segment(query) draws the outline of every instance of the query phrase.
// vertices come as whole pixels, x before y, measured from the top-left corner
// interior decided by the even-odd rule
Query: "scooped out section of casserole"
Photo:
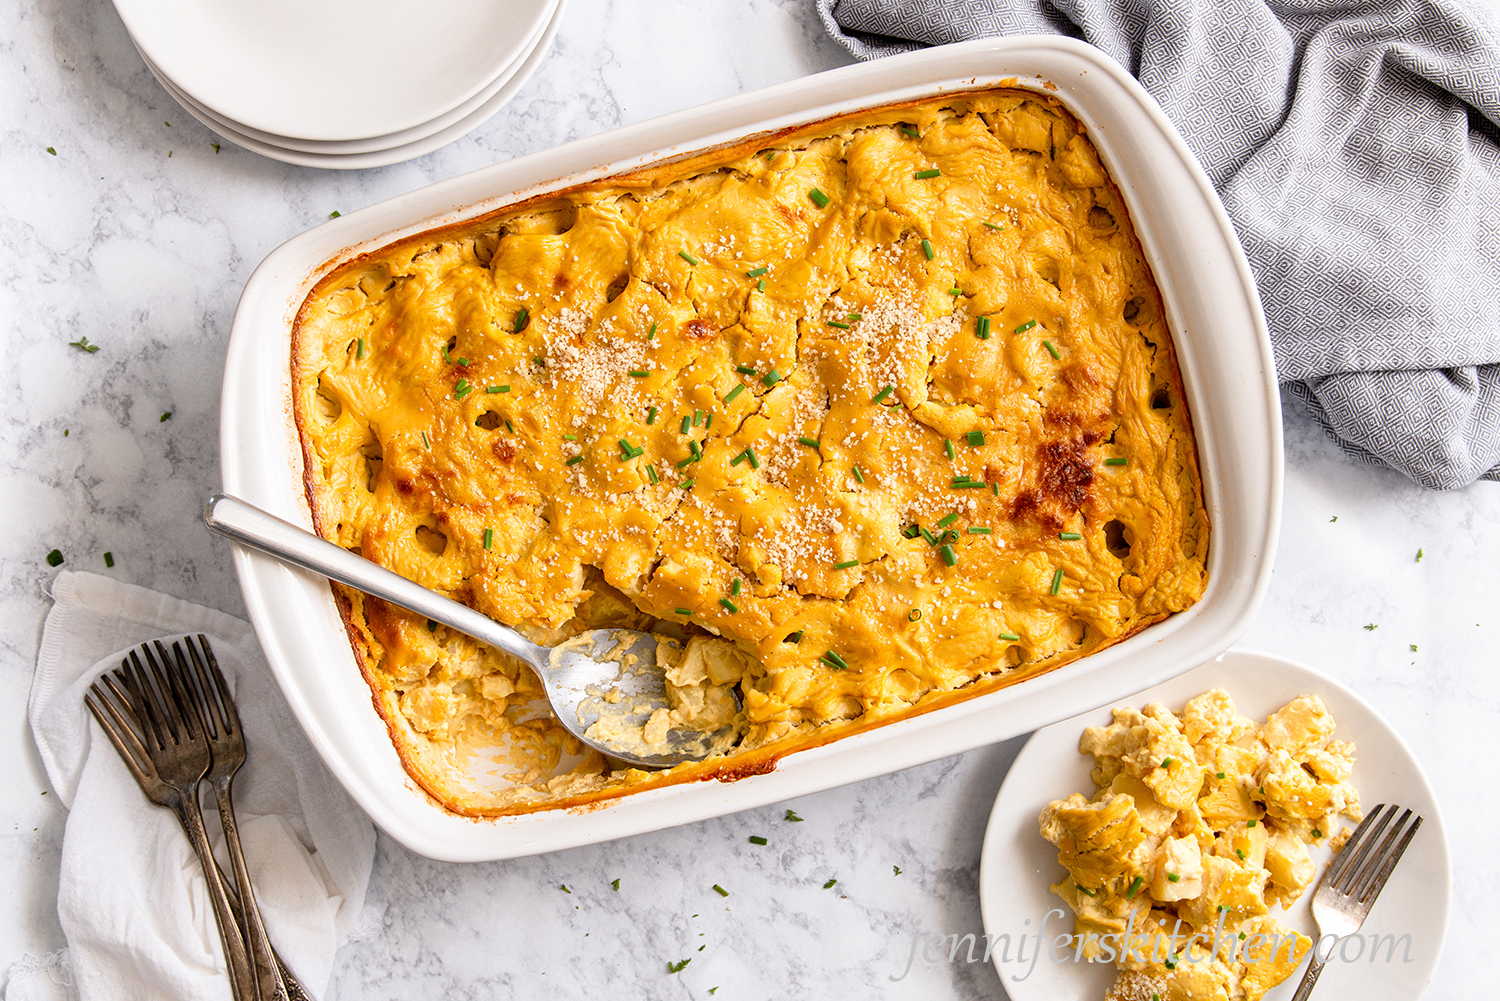
[[[674,704],[672,725],[737,728],[725,755],[658,773],[616,768],[572,739],[546,708],[530,669],[464,636],[351,590],[338,589],[356,654],[409,774],[451,810],[484,816],[575,804],[688,778],[734,778],[770,768],[780,754],[1014,683],[1104,648],[1192,604],[1204,594],[1209,532],[1191,427],[1163,305],[1122,200],[1080,124],[1053,98],[1008,87],[868,111],[590,183],[393,244],[340,266],[317,284],[298,314],[292,361],[295,408],[316,524],[325,537],[551,645],[602,625],[653,630]]]

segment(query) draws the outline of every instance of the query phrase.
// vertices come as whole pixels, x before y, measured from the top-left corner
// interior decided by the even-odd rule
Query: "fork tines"
[[[1325,882],[1342,894],[1362,904],[1370,903],[1377,896],[1424,819],[1408,808],[1392,823],[1401,806],[1380,804],[1363,820],[1342,851],[1330,866]]]

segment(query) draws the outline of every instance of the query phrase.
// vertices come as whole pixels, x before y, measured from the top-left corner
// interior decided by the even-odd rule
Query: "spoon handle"
[[[234,497],[219,493],[208,500],[203,515],[205,524],[216,533],[266,553],[286,563],[301,567],[432,619],[537,666],[545,663],[544,650],[509,628],[480,613],[348,551],[335,544]]]

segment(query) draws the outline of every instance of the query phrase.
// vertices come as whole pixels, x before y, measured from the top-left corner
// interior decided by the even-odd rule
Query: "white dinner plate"
[[[223,138],[258,154],[296,165],[335,169],[365,169],[399,163],[433,151],[465,135],[490,118],[514,96],[529,79],[549,51],[561,20],[560,4],[536,46],[514,71],[491,96],[472,112],[450,125],[420,139],[387,148],[357,153],[321,153],[290,149],[257,139],[212,117],[173,84],[145,53],[140,53],[148,68],[165,90],[199,122]]]
[[[1412,1001],[1421,995],[1435,968],[1446,931],[1450,904],[1451,871],[1447,841],[1439,809],[1421,768],[1401,738],[1378,713],[1351,690],[1309,668],[1268,654],[1236,648],[1210,663],[1114,704],[1138,707],[1157,700],[1176,713],[1192,697],[1215,687],[1226,689],[1241,713],[1259,722],[1299,695],[1319,695],[1337,722],[1336,738],[1355,743],[1356,757],[1352,780],[1366,814],[1383,802],[1411,808],[1425,819],[1363,926],[1359,954],[1352,939],[1335,950],[1319,981],[1319,996],[1370,1001]],[[1050,909],[1061,909],[1046,924],[1046,939],[1072,931],[1072,912],[1049,888],[1064,876],[1055,847],[1040,836],[1037,817],[1049,803],[1075,792],[1092,795],[1092,758],[1077,751],[1083,728],[1111,723],[1111,705],[1038,730],[1018,755],[999,791],[985,835],[980,873],[980,893],[984,930],[989,937],[1033,935]],[[1114,976],[1114,965],[1049,961],[1045,949],[1033,965],[1034,949],[1005,961],[996,949],[995,966],[1012,1001],[1053,1001],[1058,998],[1102,999]],[[1272,917],[1317,941],[1309,889],[1289,912],[1273,910]],[[1389,963],[1385,946],[1371,963],[1370,935],[1410,936],[1410,949],[1398,945]],[[1291,999],[1302,973],[1302,968],[1265,997],[1270,1001]],[[1330,851],[1314,849],[1320,875]]]
[[[179,90],[224,118],[269,134],[322,141],[351,140],[386,135],[417,127],[453,109],[483,90],[505,67],[512,65],[553,11],[555,0],[453,0],[416,7],[398,0],[115,0],[116,8],[138,47]]]

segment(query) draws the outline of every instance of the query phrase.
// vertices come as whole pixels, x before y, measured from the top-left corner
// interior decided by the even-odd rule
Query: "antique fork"
[[[205,832],[197,795],[199,781],[210,767],[211,753],[192,703],[170,672],[164,671],[146,644],[130,653],[113,676],[102,676],[85,697],[86,704],[107,733],[149,800],[174,811],[201,863],[224,950],[235,1001],[256,1001],[255,982],[243,939]]]
[[[211,749],[212,762],[204,779],[214,791],[227,847],[239,892],[241,923],[255,973],[258,996],[262,1001],[287,1001],[287,991],[281,977],[260,914],[242,851],[232,799],[232,779],[246,760],[245,742],[236,707],[206,636],[200,634],[172,644],[176,672],[186,691],[193,697]],[[165,663],[167,653],[157,641],[158,653]],[[191,666],[183,653],[183,645],[191,659]]]
[[[1341,939],[1358,931],[1423,819],[1407,808],[1393,826],[1389,823],[1401,807],[1381,804],[1364,819],[1321,879],[1312,901],[1312,913],[1318,927],[1320,940],[1330,934]],[[1306,971],[1292,1001],[1307,1001],[1327,960],[1320,960],[1316,945]]]

